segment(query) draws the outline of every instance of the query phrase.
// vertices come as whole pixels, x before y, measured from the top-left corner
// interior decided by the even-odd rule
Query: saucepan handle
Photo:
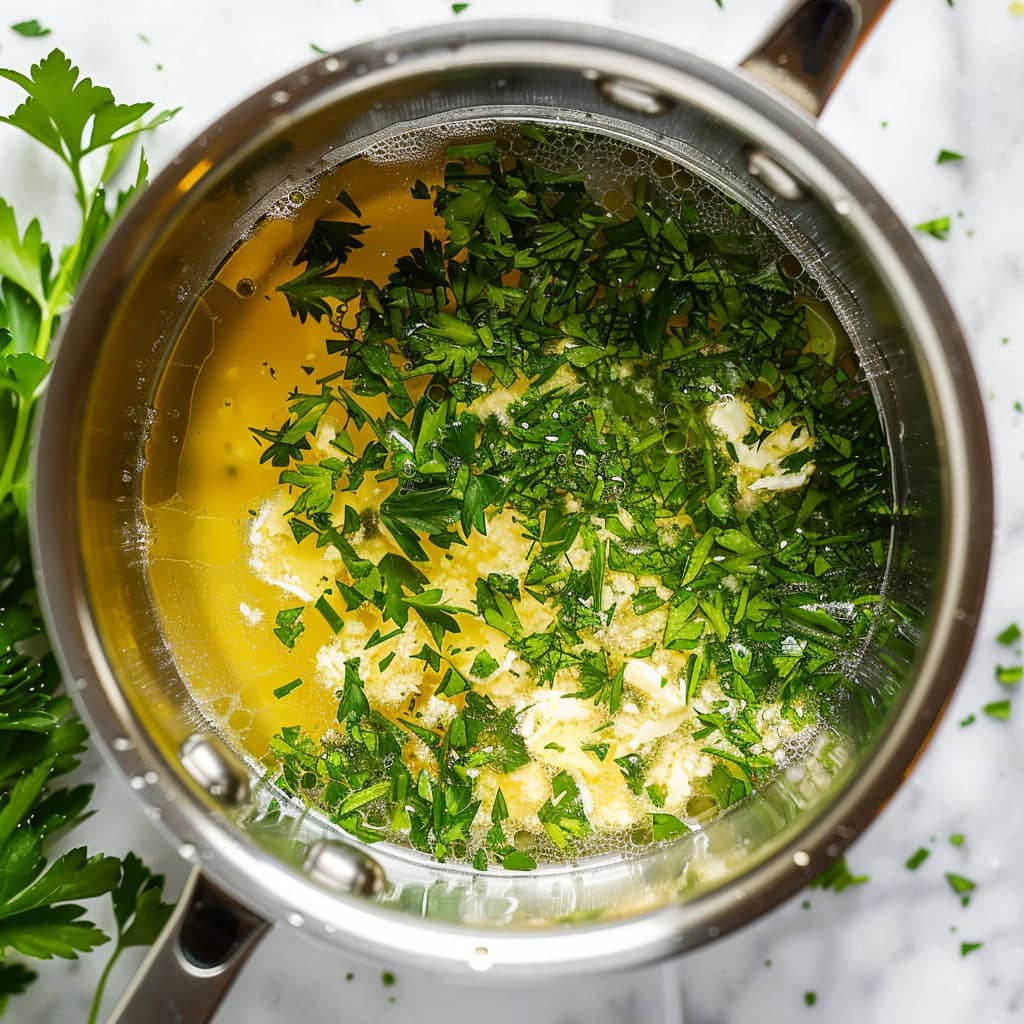
[[[797,0],[759,46],[742,62],[742,66],[770,84],[815,116],[819,115],[846,68],[889,4],[890,0]]]
[[[205,1024],[210,1020],[241,969],[270,926],[268,922],[251,912],[217,887],[196,868],[189,877],[174,913],[108,1020],[107,1024]]]

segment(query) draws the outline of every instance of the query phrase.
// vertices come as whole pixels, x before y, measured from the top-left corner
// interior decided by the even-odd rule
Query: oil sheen
[[[801,265],[743,211],[677,165],[600,136],[505,129],[455,138],[390,142],[285,195],[234,250],[190,311],[160,383],[143,480],[150,588],[180,673],[207,714],[284,795],[309,802],[359,839],[407,842],[436,857],[514,869],[677,837],[740,799],[823,736],[819,695],[842,685],[842,650],[866,628],[884,559],[885,527],[865,509],[832,522],[858,472],[884,492],[881,433],[846,337]],[[547,219],[552,248],[568,216],[608,220],[551,265],[550,284],[539,287],[537,222]],[[424,283],[410,307],[393,276],[408,258],[427,282],[432,239],[444,282],[426,304]],[[614,291],[630,329],[612,324],[597,341],[592,313]],[[633,279],[588,280],[568,266],[627,266],[618,237]],[[585,301],[552,316],[565,276]],[[470,293],[499,261],[485,302]],[[847,469],[854,424],[864,461]],[[343,245],[325,224],[359,225]],[[741,273],[764,300],[748,310]],[[307,291],[289,282],[322,271]],[[303,431],[301,395],[315,408]],[[522,300],[526,281],[543,299]]]

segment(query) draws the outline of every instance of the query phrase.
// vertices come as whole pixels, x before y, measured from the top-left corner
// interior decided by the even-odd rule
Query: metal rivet
[[[600,81],[598,87],[603,96],[614,105],[649,116],[656,116],[666,113],[673,105],[670,99],[654,91],[646,84],[632,80],[619,78],[605,78]]]
[[[792,174],[778,163],[774,158],[761,149],[751,148],[746,151],[747,170],[750,175],[758,180],[769,190],[780,198],[789,201],[797,201],[807,198],[804,189]]]
[[[793,861],[796,866],[801,867],[807,867],[810,863],[810,856],[806,851],[800,850],[793,853]]]
[[[311,880],[333,891],[351,893],[364,896],[376,896],[383,890],[385,876],[382,868],[374,859],[358,849],[338,841],[320,840],[310,847],[303,867]]]
[[[190,736],[182,743],[179,755],[182,766],[199,786],[220,802],[227,805],[239,804],[247,799],[249,788],[248,775],[221,739],[212,733],[197,733]]]

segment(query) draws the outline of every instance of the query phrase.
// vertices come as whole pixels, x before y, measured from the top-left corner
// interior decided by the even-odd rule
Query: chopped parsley
[[[293,608],[281,610],[276,614],[274,634],[286,648],[293,649],[298,638],[305,631],[305,624],[300,620],[306,606],[298,606]]]
[[[917,870],[930,855],[930,851],[926,848],[920,846],[908,859],[905,865],[908,870]]]
[[[1007,625],[996,637],[997,642],[1008,647],[1018,643],[1021,639],[1022,633],[1018,624],[1014,622]]]
[[[16,23],[11,26],[11,30],[24,37],[37,38],[48,36],[52,31],[50,28],[42,26],[37,19],[30,19]]]
[[[1011,703],[1008,699],[987,703],[982,709],[985,714],[994,719],[1001,721],[1008,721],[1011,713]]]
[[[767,708],[790,734],[815,725],[822,697],[854,707],[869,727],[883,718],[886,696],[858,686],[844,671],[845,655],[867,635],[893,639],[898,620],[878,594],[892,510],[887,452],[872,396],[833,314],[780,270],[778,243],[740,207],[722,202],[722,227],[709,233],[692,196],[639,177],[623,211],[611,212],[592,194],[582,173],[534,157],[570,133],[526,125],[517,139],[486,139],[449,147],[442,182],[408,186],[413,202],[428,204],[445,229],[399,257],[386,281],[361,277],[352,270],[375,231],[347,190],[312,223],[278,292],[297,321],[331,329],[326,347],[337,368],[293,390],[285,423],[251,431],[291,497],[286,521],[296,544],[337,551],[340,570],[313,606],[337,634],[351,615],[374,620],[367,651],[422,628],[416,652],[345,662],[335,727],[318,737],[288,726],[270,740],[275,783],[365,842],[396,838],[435,857],[529,871],[541,856],[574,856],[598,830],[576,774],[556,756],[580,749],[629,792],[651,841],[673,840],[753,793],[779,770],[764,746]],[[615,734],[618,716],[654,705],[629,668],[662,657],[661,687],[674,686],[692,713],[680,736],[710,758],[711,770],[681,799],[653,771],[676,737],[658,737],[629,754]],[[530,708],[510,704],[498,684],[510,674],[586,706],[605,723],[588,739],[538,744],[551,758],[532,755],[520,727]],[[476,569],[458,598],[432,578],[438,565],[455,564],[507,513],[528,549],[524,571]],[[535,759],[549,766],[550,794],[537,806],[532,849],[523,848],[501,790],[480,783],[515,772]],[[424,677],[403,708],[375,703],[372,672]],[[302,606],[277,612],[274,634],[291,650],[305,629]],[[628,618],[657,625],[643,641],[617,647],[602,640]],[[860,884],[840,861],[827,888]],[[776,447],[780,454],[751,478],[748,463]],[[429,698],[450,708],[440,719],[426,706]],[[471,621],[488,642],[462,636]],[[731,435],[717,416],[744,424]],[[516,656],[501,662],[497,643]]]
[[[942,240],[947,240],[951,229],[951,218],[948,216],[941,216],[915,225],[915,230],[921,232],[928,234],[937,239]]]
[[[949,836],[949,841],[951,845],[958,847],[962,846],[965,841],[965,836],[960,833],[954,833]]]
[[[961,161],[965,159],[963,155],[957,152],[942,148],[939,152],[936,159],[936,163],[941,165],[945,163]]]
[[[1020,682],[1024,676],[1024,666],[997,666],[995,670],[995,678],[1001,684],[1007,686],[1014,686]]]
[[[289,682],[278,687],[273,690],[273,694],[276,699],[281,699],[288,695],[303,684],[303,680],[299,677]]]
[[[960,953],[961,957],[965,957],[971,953],[983,947],[984,943],[982,942],[962,942],[960,945]]]
[[[848,888],[864,884],[870,881],[870,876],[866,875],[855,876],[850,872],[845,856],[839,858],[808,884],[810,888],[828,890],[838,893]]]
[[[956,873],[946,873],[945,877],[952,891],[961,898],[962,905],[966,907],[970,900],[970,894],[977,888],[976,883]]]

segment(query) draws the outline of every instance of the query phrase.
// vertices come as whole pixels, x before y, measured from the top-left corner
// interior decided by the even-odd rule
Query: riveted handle
[[[217,887],[196,868],[190,875],[175,911],[126,991],[108,1019],[106,1024],[202,1024],[209,1022],[246,961],[269,928],[268,922],[251,912]]]
[[[846,68],[889,4],[890,0],[799,0],[784,16],[761,44],[742,62],[742,66],[773,86],[815,116],[819,115]]]

